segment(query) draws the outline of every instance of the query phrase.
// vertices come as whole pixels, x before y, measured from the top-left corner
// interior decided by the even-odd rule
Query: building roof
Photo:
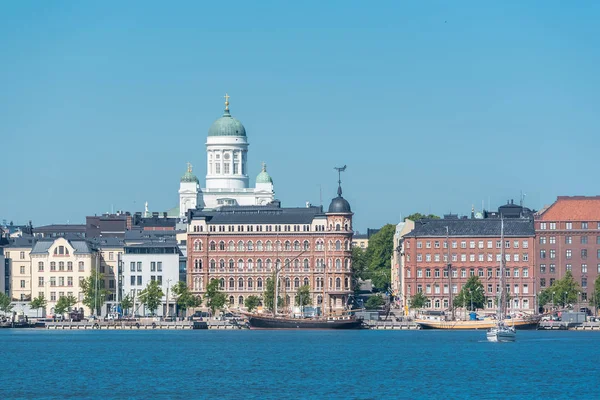
[[[501,219],[423,219],[415,222],[415,228],[403,237],[446,237],[448,227],[448,235],[452,237],[500,237],[501,233]],[[504,237],[526,237],[535,235],[533,220],[528,218],[518,219],[515,218],[511,219],[504,219]]]
[[[90,239],[90,242],[95,246],[101,248],[123,248],[124,246],[124,242],[123,238],[113,237],[98,237],[100,238],[96,238]]]
[[[214,122],[209,129],[208,136],[246,136],[246,132],[244,127],[240,121],[232,117],[227,107],[222,116]]]
[[[256,179],[256,183],[273,183],[273,181],[267,171],[266,163],[263,163],[261,172],[258,175]]]
[[[558,196],[557,201],[544,210],[538,212],[538,219],[545,221],[600,221],[600,196]]]
[[[41,226],[33,228],[35,233],[54,232],[65,232],[63,233],[71,232],[84,233],[86,228],[85,224],[52,224],[50,225]]]
[[[90,254],[92,251],[89,244],[86,240],[68,239],[64,239],[72,246],[74,250],[74,254]],[[53,239],[42,239],[37,241],[32,249],[31,254],[48,254],[49,249],[58,238]]]
[[[205,219],[208,224],[311,224],[315,217],[323,214],[321,207],[314,206],[294,208],[283,208],[271,205],[264,206],[224,206],[212,211],[204,211],[192,210],[192,219]]]
[[[34,242],[35,242],[35,238],[31,236],[22,236],[24,237],[19,237],[9,240],[9,244],[5,247],[12,248],[33,248]]]

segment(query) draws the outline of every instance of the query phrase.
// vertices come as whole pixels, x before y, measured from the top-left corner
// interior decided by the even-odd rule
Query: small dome
[[[256,183],[269,183],[273,184],[273,181],[266,169],[266,165],[264,162],[262,165],[262,170],[258,175],[256,179]]]
[[[180,182],[194,182],[199,183],[199,181],[197,177],[192,173],[192,165],[189,163],[188,162],[188,167],[186,173],[181,177]]]
[[[225,110],[225,113],[211,125],[208,132],[208,136],[246,136],[246,132],[244,127],[241,122],[231,116],[229,110]]]
[[[341,195],[331,200],[328,211],[330,213],[352,213],[350,205],[347,200],[345,200]]]

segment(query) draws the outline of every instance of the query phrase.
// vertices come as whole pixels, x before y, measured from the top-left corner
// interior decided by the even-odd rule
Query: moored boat
[[[416,320],[415,322],[423,329],[435,329],[458,330],[471,330],[490,329],[496,327],[497,323],[497,320],[491,319],[487,319],[483,320],[465,321],[460,320],[454,321],[432,320]],[[537,329],[538,319],[531,317],[533,318],[516,318],[510,320],[510,325],[519,330],[530,329]]]
[[[248,320],[250,329],[361,329],[363,326],[362,319],[358,319],[353,316],[349,316],[336,318],[295,318],[249,315]]]

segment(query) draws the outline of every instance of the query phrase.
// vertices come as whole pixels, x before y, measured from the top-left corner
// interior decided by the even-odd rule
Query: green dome
[[[246,136],[246,132],[244,127],[241,122],[236,119],[232,117],[228,110],[226,110],[222,117],[216,120],[210,127],[208,132],[208,136]]]
[[[189,163],[188,162],[188,167],[186,173],[181,177],[180,182],[194,182],[199,183],[199,181],[197,177],[192,173],[192,165]]]
[[[256,179],[256,183],[269,183],[273,184],[273,181],[269,174],[267,173],[266,169],[266,165],[267,164],[263,163],[262,168],[262,170],[258,175]]]

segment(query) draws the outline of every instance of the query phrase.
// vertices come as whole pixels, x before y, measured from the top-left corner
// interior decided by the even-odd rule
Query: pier
[[[413,322],[403,321],[404,322],[390,321],[363,321],[363,325],[369,329],[380,330],[418,330],[422,328],[419,325]]]

